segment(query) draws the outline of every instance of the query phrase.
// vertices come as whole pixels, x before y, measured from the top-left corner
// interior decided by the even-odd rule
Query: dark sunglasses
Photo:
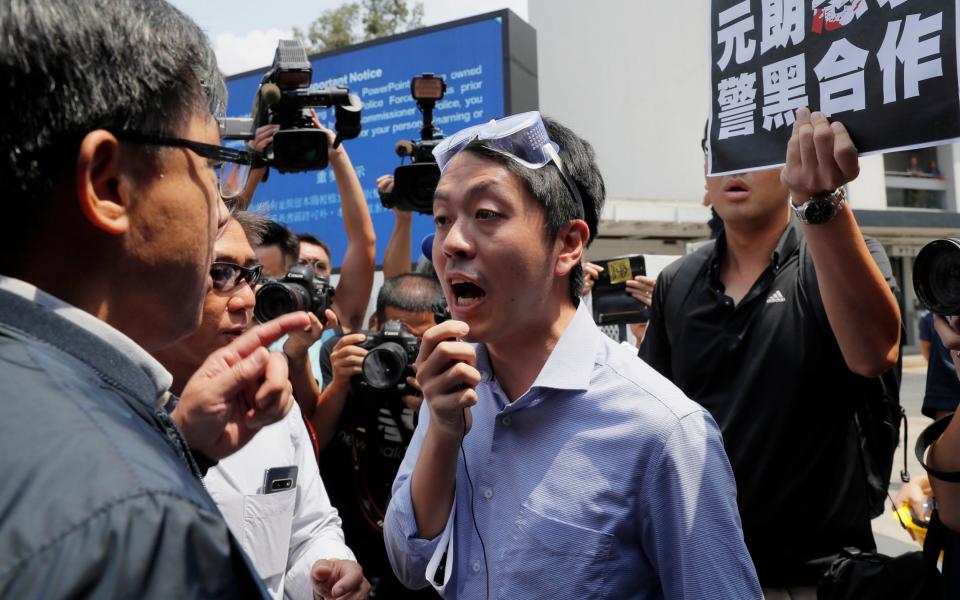
[[[248,268],[232,263],[226,262],[213,262],[210,269],[210,274],[213,281],[213,289],[219,292],[227,292],[231,291],[241,284],[241,281],[245,281],[252,287],[256,285],[260,278],[262,270],[262,265],[258,265]]]

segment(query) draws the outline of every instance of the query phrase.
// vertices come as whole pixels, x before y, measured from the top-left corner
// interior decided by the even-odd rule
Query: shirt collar
[[[777,269],[798,250],[801,234],[799,226],[795,216],[791,215],[789,223],[782,233],[770,258],[770,265]],[[721,258],[726,251],[726,231],[722,230],[718,237],[709,261],[710,274],[718,277]]]
[[[532,385],[530,389],[536,388],[586,391],[589,387],[594,366],[596,349],[603,335],[594,322],[589,308],[581,301],[573,318],[567,326]],[[477,344],[477,368],[481,374],[481,381],[490,382],[494,379],[489,354],[484,344]]]
[[[14,294],[38,305],[79,327],[108,344],[124,355],[141,369],[156,389],[157,403],[162,406],[170,397],[169,389],[172,384],[172,376],[158,361],[127,336],[105,322],[82,310],[24,281],[8,276],[0,275],[0,289]]]

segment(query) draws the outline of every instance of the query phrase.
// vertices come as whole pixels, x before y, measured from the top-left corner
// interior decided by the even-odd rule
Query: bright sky
[[[269,65],[279,40],[290,36],[293,26],[305,30],[323,11],[345,3],[339,0],[169,0],[196,21],[208,34],[216,52],[221,70],[227,75]],[[422,0],[424,7],[424,25],[432,25],[508,7],[523,19],[528,19],[528,0]],[[410,6],[417,0],[408,0]]]

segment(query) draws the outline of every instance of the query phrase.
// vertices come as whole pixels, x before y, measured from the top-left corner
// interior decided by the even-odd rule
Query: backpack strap
[[[954,483],[960,483],[960,472],[947,472],[936,470],[926,464],[924,460],[926,450],[935,442],[939,439],[955,415],[952,413],[942,417],[924,429],[920,434],[917,439],[915,447],[915,454],[920,464],[927,472],[931,476],[943,481]]]
[[[664,299],[664,323],[674,323],[681,316],[677,314],[692,290],[695,282],[699,278],[713,253],[716,241],[710,241],[702,246],[692,253],[680,259],[679,266],[666,291]]]

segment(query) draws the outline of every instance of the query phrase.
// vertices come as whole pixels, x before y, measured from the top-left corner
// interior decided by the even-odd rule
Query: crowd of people
[[[601,269],[584,258],[598,231],[606,190],[591,144],[563,124],[532,112],[473,127],[440,142],[434,152],[441,174],[432,202],[435,231],[430,258],[411,263],[411,214],[400,210],[382,262],[384,284],[374,291],[377,241],[362,187],[345,147],[326,129],[348,245],[341,258],[316,233],[296,232],[249,209],[266,169],[252,169],[243,189],[221,185],[219,163],[249,163],[270,145],[276,126],[261,127],[245,151],[224,151],[217,124],[227,93],[208,40],[194,22],[162,0],[115,0],[108,3],[12,0],[0,8],[0,45],[10,118],[0,134],[8,227],[0,240],[0,542],[0,596],[14,598],[575,598],[794,599],[854,597],[874,581],[840,579],[836,566],[856,553],[877,557],[870,521],[883,506],[891,455],[877,465],[867,431],[884,406],[897,406],[902,327],[891,266],[881,245],[861,233],[843,187],[859,175],[858,151],[843,124],[799,108],[781,168],[705,178],[715,238],[651,278],[637,275],[622,291],[651,309],[649,322],[632,326],[640,351],[600,332],[587,305]],[[910,501],[936,496],[945,554],[939,581],[925,569],[909,586],[945,598],[958,597],[960,541],[960,423],[951,422],[958,395],[960,326],[938,314],[926,325],[935,382],[926,410],[946,426],[927,457],[932,474]],[[257,291],[267,277],[282,279],[298,266],[323,279],[338,274],[328,305],[256,322]],[[392,194],[392,177],[378,178],[380,193]],[[383,386],[368,369],[393,377]]]

